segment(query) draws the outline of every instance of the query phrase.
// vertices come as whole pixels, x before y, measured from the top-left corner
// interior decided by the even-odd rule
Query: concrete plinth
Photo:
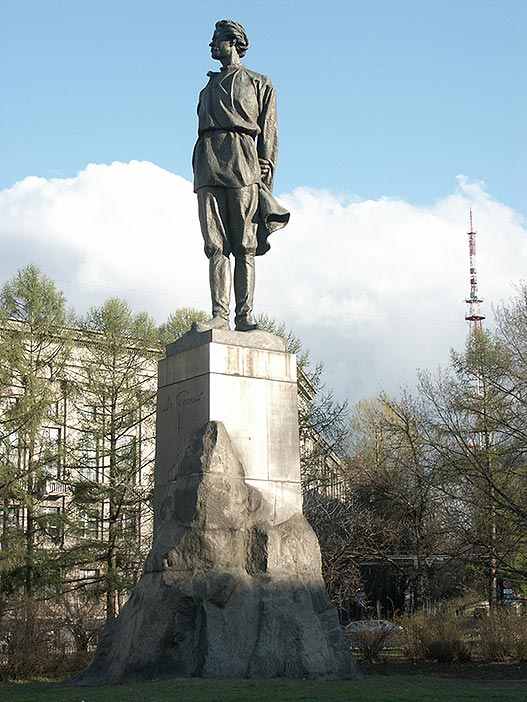
[[[156,490],[163,492],[177,478],[179,465],[192,438],[208,421],[219,421],[223,423],[244,467],[247,484],[256,487],[263,499],[259,515],[272,524],[281,523],[302,510],[298,428],[296,360],[294,355],[286,352],[285,343],[281,338],[262,331],[241,333],[222,330],[215,330],[205,333],[191,332],[167,348],[167,357],[159,363],[156,466],[155,478]]]

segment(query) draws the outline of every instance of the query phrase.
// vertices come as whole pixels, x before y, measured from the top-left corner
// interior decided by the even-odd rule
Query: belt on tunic
[[[198,131],[198,136],[200,137],[208,133],[227,132],[246,134],[254,138],[259,134],[259,130],[252,130],[241,127],[222,128],[216,127],[209,127]]]

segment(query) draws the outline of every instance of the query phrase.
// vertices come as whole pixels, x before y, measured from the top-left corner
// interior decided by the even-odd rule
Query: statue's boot
[[[213,329],[229,329],[229,309],[231,286],[231,268],[229,258],[220,253],[212,256],[209,260],[209,276],[212,304],[212,317],[206,321],[193,324],[192,329],[199,332],[204,332]]]
[[[202,322],[194,322],[192,325],[192,331],[203,332],[209,331],[213,329],[229,329],[229,322],[223,318],[218,316],[214,317],[214,316]]]
[[[236,305],[235,327],[237,331],[249,331],[256,330],[258,326],[253,318],[253,307],[255,280],[255,256],[252,254],[244,254],[235,257],[234,285]]]

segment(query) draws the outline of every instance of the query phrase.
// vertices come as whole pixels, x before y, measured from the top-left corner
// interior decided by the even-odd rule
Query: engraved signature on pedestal
[[[203,400],[204,392],[202,392],[195,394],[188,390],[181,390],[175,397],[177,416],[177,429],[178,433],[182,431],[184,415],[188,407],[199,403]]]

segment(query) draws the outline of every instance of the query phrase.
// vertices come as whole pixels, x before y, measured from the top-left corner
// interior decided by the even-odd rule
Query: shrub
[[[401,627],[401,646],[403,655],[412,662],[416,662],[424,658],[423,646],[421,636],[421,631],[423,627],[424,615],[420,614],[403,617],[398,620]]]
[[[3,677],[16,678],[32,677],[44,675],[52,662],[49,647],[50,632],[41,625],[31,608],[24,608],[23,610],[14,612],[12,617],[2,633],[2,646],[4,653],[2,664]]]
[[[443,663],[449,663],[457,661],[462,662],[468,661],[471,657],[470,650],[465,640],[465,634],[459,618],[446,613],[443,615],[437,615],[433,617],[429,617],[421,631],[421,637],[425,658]]]
[[[481,657],[488,661],[499,661],[516,660],[525,661],[527,657],[527,622],[526,618],[519,616],[513,611],[501,609],[491,613],[487,616],[478,620],[479,650]]]
[[[443,663],[458,662],[465,662],[471,659],[470,649],[466,639],[465,632],[460,619],[447,611],[439,614],[431,616],[420,614],[401,620],[402,630],[401,634],[403,651],[406,656],[413,661],[422,660],[432,660]]]
[[[346,634],[351,643],[354,648],[358,649],[361,657],[368,662],[374,662],[378,660],[388,641],[392,638],[398,627],[389,622],[372,620],[361,622],[353,622],[346,628]]]
[[[86,666],[92,656],[88,649],[80,651],[76,638],[65,621],[63,608],[52,604],[29,600],[17,602],[18,606],[5,613],[0,622],[0,679],[19,679],[39,677],[59,677],[76,672]]]

